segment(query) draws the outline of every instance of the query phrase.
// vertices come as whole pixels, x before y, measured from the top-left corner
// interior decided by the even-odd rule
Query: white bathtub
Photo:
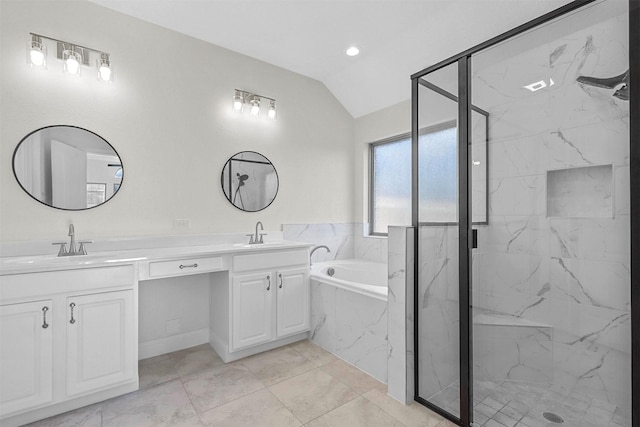
[[[345,260],[337,260],[320,263],[314,263],[311,267],[311,278],[326,284],[353,291],[357,293],[375,298],[383,301],[387,301],[388,289],[388,282],[387,265],[383,263],[379,263],[356,259],[349,259]],[[330,269],[333,269],[333,275],[330,275]]]

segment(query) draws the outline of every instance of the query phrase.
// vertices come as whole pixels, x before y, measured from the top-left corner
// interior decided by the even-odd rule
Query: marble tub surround
[[[630,316],[629,115],[629,103],[612,96],[613,91],[577,83],[577,76],[617,75],[628,68],[628,21],[626,14],[604,20],[592,26],[576,31],[565,25],[564,34],[530,50],[490,63],[479,57],[474,60],[473,100],[490,112],[489,173],[489,225],[479,228],[479,247],[473,254],[473,303],[477,313],[491,311],[547,325],[553,328],[551,340],[547,342],[542,330],[525,343],[515,335],[512,342],[534,347],[540,354],[539,362],[551,357],[551,367],[538,366],[540,385],[553,388],[566,397],[583,394],[610,405],[623,415],[630,413]],[[506,378],[495,360],[503,360],[512,369],[511,375],[524,375],[525,368],[514,359],[510,363],[501,347],[478,343],[491,326],[481,325],[474,336],[475,358],[478,373],[499,379]],[[522,81],[537,81],[542,78],[554,80],[554,85],[532,93],[522,89]],[[518,334],[525,329],[518,328],[501,335]]]
[[[387,302],[320,282],[321,281],[311,279],[311,330],[309,340],[371,375],[380,381],[387,383]]]
[[[339,259],[349,259],[354,258],[383,263],[387,263],[387,238],[368,235],[368,224],[358,223],[326,223],[324,224],[283,224],[283,236],[285,240],[305,242],[315,245],[327,245],[331,250],[330,254],[321,249],[315,253],[312,261],[321,262]]]
[[[210,347],[203,345],[140,361],[141,389],[136,392],[30,424],[29,427],[43,427],[69,425],[102,426],[184,426],[251,427],[344,426],[346,421],[353,427],[390,426],[409,426],[450,427],[449,423],[427,409],[415,403],[407,406],[400,404],[387,395],[385,385],[308,341],[304,341],[225,365]],[[280,377],[275,381],[262,379],[261,374],[276,370]]]

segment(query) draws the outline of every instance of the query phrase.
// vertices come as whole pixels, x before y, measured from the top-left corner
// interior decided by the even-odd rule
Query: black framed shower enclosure
[[[412,88],[412,224],[415,231],[414,248],[414,348],[415,400],[454,423],[463,426],[472,426],[474,421],[474,343],[472,250],[476,240],[473,217],[471,217],[473,180],[471,174],[472,113],[478,107],[472,99],[472,57],[485,50],[573,12],[579,13],[585,6],[605,3],[599,0],[578,0],[567,4],[551,12],[416,73],[411,76]],[[420,251],[425,250],[420,243],[420,226],[426,226],[421,214],[419,137],[422,129],[420,91],[427,88],[433,91],[434,80],[427,77],[439,72],[444,76],[439,81],[455,83],[457,94],[440,86],[446,97],[455,103],[458,131],[457,154],[458,158],[457,205],[457,228],[448,231],[455,233],[456,246],[458,263],[456,274],[458,283],[457,292],[457,345],[452,347],[457,353],[457,398],[453,407],[447,407],[433,402],[421,395],[420,364],[420,343],[422,338],[420,324],[420,304],[427,300],[420,300],[420,289],[425,290],[420,283]],[[628,91],[629,113],[629,209],[630,233],[629,240],[630,294],[631,402],[640,402],[640,47],[640,0],[628,0],[629,40],[629,69],[625,87]],[[631,407],[631,426],[640,425],[640,405],[636,404]],[[554,85],[554,81],[547,81],[545,85]]]

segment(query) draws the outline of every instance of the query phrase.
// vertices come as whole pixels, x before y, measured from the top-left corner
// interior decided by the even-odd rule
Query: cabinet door
[[[0,416],[44,404],[52,400],[52,370],[53,350],[52,343],[52,300],[41,301],[0,306]]]
[[[133,294],[132,290],[119,291],[77,296],[67,298],[66,315],[67,337],[66,355],[67,395],[73,395],[98,389],[136,378],[137,373],[134,349],[135,347]]]
[[[307,268],[293,268],[280,270],[277,274],[277,336],[279,337],[308,330],[310,326],[310,291],[309,274]]]
[[[269,341],[272,337],[272,310],[275,287],[275,281],[272,272],[264,272],[254,274],[235,276],[232,281],[232,334],[231,349],[235,350]]]

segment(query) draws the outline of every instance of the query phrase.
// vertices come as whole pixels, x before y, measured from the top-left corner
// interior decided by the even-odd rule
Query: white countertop
[[[313,246],[309,243],[280,240],[266,242],[262,244],[230,243],[198,244],[190,244],[186,241],[181,242],[175,238],[174,246],[113,250],[97,252],[92,252],[89,246],[87,255],[69,256],[58,257],[56,253],[50,254],[28,255],[0,257],[0,275],[20,274],[25,273],[95,267],[133,263],[141,261],[169,260],[179,258],[193,258],[197,257],[281,250],[303,248]],[[53,253],[56,249],[51,247]],[[180,243],[186,244],[182,247]]]

